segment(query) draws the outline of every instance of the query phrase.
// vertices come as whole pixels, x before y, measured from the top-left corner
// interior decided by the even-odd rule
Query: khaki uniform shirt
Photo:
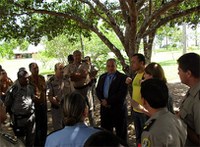
[[[73,73],[81,73],[86,71],[88,73],[85,79],[83,79],[79,81],[74,82],[74,81],[72,82],[74,87],[81,87],[86,85],[90,82],[90,78],[89,73],[91,69],[89,65],[87,63],[83,62],[79,64],[71,63],[73,64],[69,64],[69,66],[66,66],[65,72],[64,72],[66,76],[71,77],[69,76]]]
[[[6,94],[7,89],[13,84],[12,80],[9,78],[5,79],[7,80],[2,80],[1,78],[0,83],[0,97],[3,91],[4,94],[5,92]]]
[[[38,80],[34,79],[35,78],[31,75],[30,77],[29,75],[29,81],[32,86],[33,84],[35,95],[37,95],[36,100],[35,98],[35,103],[40,104],[46,104],[46,87],[45,78],[41,75],[38,76]]]
[[[0,83],[0,98],[2,96],[3,97],[4,96],[5,98],[5,94],[9,87],[12,86],[13,83],[11,79],[9,78],[5,79],[7,80],[2,80],[1,78]],[[4,94],[3,95],[3,93],[4,93]]]
[[[172,146],[177,147],[184,146],[186,140],[187,132],[185,124],[179,119],[165,108],[162,109],[151,117],[150,118],[145,124],[144,130],[142,134],[142,138],[141,143],[142,141],[142,147],[164,146]]]
[[[3,147],[25,147],[25,145],[18,139],[16,137],[9,134],[5,133],[1,131],[0,132],[0,146]]]
[[[70,82],[69,78],[65,77],[64,77],[61,79],[59,79],[54,76],[53,76],[48,80],[47,85],[47,89],[46,94],[49,96],[55,97],[56,95],[61,101],[63,97],[63,96],[70,93],[74,90],[70,84]]]
[[[184,100],[181,105],[180,110],[180,116],[187,125],[195,132],[199,135],[200,135],[200,81],[197,85],[189,89]],[[194,143],[193,145],[187,138],[186,146],[188,145],[192,145],[193,147]]]

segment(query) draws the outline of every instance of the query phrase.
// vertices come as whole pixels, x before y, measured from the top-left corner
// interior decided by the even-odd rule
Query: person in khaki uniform
[[[92,97],[91,97],[89,92],[90,84],[90,80],[91,80],[89,75],[90,71],[90,67],[86,62],[82,62],[81,57],[81,52],[79,50],[75,50],[73,53],[74,61],[73,63],[66,67],[65,72],[65,76],[70,78],[75,89],[77,91],[82,94],[85,98],[88,106],[89,108],[89,114],[88,114],[90,125],[95,125],[95,123],[93,117],[93,107]]]
[[[189,90],[186,95],[185,98],[180,107],[180,111],[179,111],[178,115],[187,125],[187,132],[188,134],[186,144],[185,146],[200,146],[200,57],[198,54],[194,53],[187,53],[182,56],[177,60],[178,64],[178,72],[181,82],[189,86]]]
[[[141,141],[142,147],[164,146],[169,146],[180,147],[184,146],[186,139],[187,134],[186,125],[175,115],[168,111],[167,107],[168,97],[168,89],[166,85],[163,81],[156,79],[148,79],[141,83],[141,94],[144,108],[149,112],[150,118],[146,121],[142,134]]]
[[[0,146],[3,147],[24,147],[24,144],[14,136],[11,136],[13,135],[7,133],[2,130],[1,125],[7,118],[6,112],[6,108],[1,100],[0,101]]]
[[[46,92],[46,85],[45,78],[41,75],[39,75],[39,69],[37,64],[35,63],[30,63],[29,65],[29,69],[31,73],[31,74],[29,77],[29,83],[34,87],[35,95],[34,103],[35,105],[36,126],[35,144],[33,145],[38,146],[44,146],[46,138],[47,132],[47,109]]]
[[[54,130],[58,130],[62,128],[63,128],[63,121],[62,123],[63,118],[63,114],[61,106],[61,102],[63,98],[63,96],[72,92],[73,91],[74,91],[73,87],[70,85],[70,81],[69,78],[68,78],[63,75],[64,71],[63,72],[64,66],[62,63],[58,63],[56,64],[55,65],[55,75],[54,75],[48,80],[47,85],[47,89],[46,93],[47,97],[51,103],[51,105],[52,121]]]
[[[7,72],[3,69],[1,69],[0,74],[0,98],[3,102],[4,101],[6,96],[6,92],[8,89],[13,83],[13,81],[7,76]]]

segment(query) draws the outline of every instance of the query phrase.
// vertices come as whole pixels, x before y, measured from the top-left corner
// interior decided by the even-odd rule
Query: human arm
[[[79,65],[77,70],[73,70],[75,71],[71,72],[70,77],[72,81],[77,82],[86,78],[87,78],[87,77],[89,73],[89,69],[90,71],[89,65],[85,63],[81,63],[81,65]]]
[[[133,108],[147,115],[148,116],[150,116],[149,112],[147,111],[149,110],[147,110],[141,105],[130,97],[129,99],[132,107]]]
[[[70,74],[71,81],[75,81],[76,82],[86,78],[88,73],[86,70],[80,70],[79,72],[75,72]]]
[[[194,129],[193,129],[188,125],[187,124],[187,128],[188,138],[191,139],[189,140],[195,144],[195,145],[200,146],[200,126],[199,128],[200,120],[200,108],[199,110],[200,106],[200,101],[198,98],[198,100],[194,102],[193,110],[194,114],[194,118],[193,116],[194,122]],[[200,95],[200,92],[199,93]]]
[[[104,99],[103,92],[103,88],[106,75],[107,74],[104,74],[100,76],[98,80],[96,90],[95,88],[96,92],[96,95],[100,102]]]
[[[198,146],[200,146],[200,135],[199,135],[191,128],[187,125],[187,133],[189,140]]]
[[[52,83],[51,82],[53,81],[48,81],[47,84],[47,88],[46,92],[47,100],[48,98],[51,103],[52,104],[58,106],[60,105],[60,100],[55,94]]]
[[[125,83],[126,77],[127,76],[119,72],[116,72],[115,77],[114,77],[110,86],[108,97],[108,99],[106,99],[109,106],[110,104],[111,108],[113,106],[115,107],[122,106],[124,105],[128,90],[128,85]]]

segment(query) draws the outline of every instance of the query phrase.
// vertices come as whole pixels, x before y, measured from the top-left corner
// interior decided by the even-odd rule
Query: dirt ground
[[[179,107],[183,99],[183,98],[187,91],[188,87],[180,83],[169,83],[168,85],[170,93],[173,98],[174,104],[174,109],[177,110],[178,110]],[[133,122],[131,118],[130,109],[130,105],[128,102],[128,142],[131,147],[137,146],[135,144],[135,134]],[[95,111],[95,116],[96,126],[100,126],[100,122],[99,111],[100,106],[98,101],[96,98],[95,103],[96,104]],[[52,130],[52,121],[50,111],[50,106],[48,102],[48,132],[49,134]],[[12,128],[10,128],[9,119],[7,119],[3,126],[3,129],[8,131],[9,133],[13,134]],[[86,119],[86,123],[88,123],[88,119]],[[128,97],[127,98],[128,100]]]

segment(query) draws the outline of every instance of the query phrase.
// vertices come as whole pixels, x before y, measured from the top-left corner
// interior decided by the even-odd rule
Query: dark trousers
[[[35,108],[36,124],[36,130],[35,141],[34,145],[37,146],[44,146],[46,140],[47,132],[47,106],[46,104],[42,104],[40,105],[36,105]]]
[[[116,111],[110,108],[108,108],[101,106],[101,127],[112,132],[113,132],[114,127],[115,128],[116,134],[117,136],[126,142],[127,142],[127,108],[125,107],[120,111]]]
[[[14,121],[13,130],[18,139],[20,139],[25,145],[25,146],[29,147],[33,147],[34,146],[35,134],[35,115],[34,113],[30,115],[31,116],[26,117],[22,115],[14,115]]]
[[[136,139],[136,143],[137,145],[141,143],[141,136],[143,129],[144,126],[147,119],[147,116],[143,113],[141,113],[133,111],[133,115],[132,113],[133,117],[134,125],[135,129]]]

